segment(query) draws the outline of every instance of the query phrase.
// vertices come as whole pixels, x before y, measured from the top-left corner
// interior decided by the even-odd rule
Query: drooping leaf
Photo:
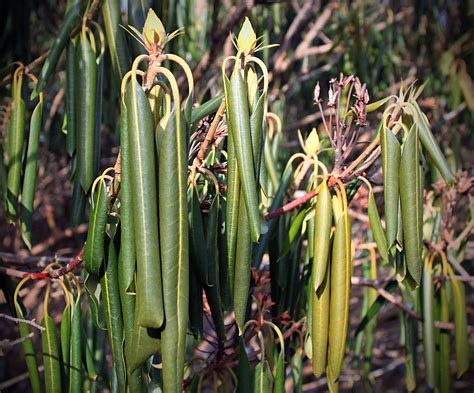
[[[128,121],[128,141],[130,149],[130,157],[134,157],[130,162],[130,172],[132,195],[134,230],[135,245],[137,265],[136,286],[136,317],[138,325],[149,328],[160,328],[164,321],[160,252],[158,242],[158,223],[156,175],[154,145],[153,124],[152,115],[147,97],[139,85],[133,81],[127,85],[126,102]]]
[[[64,21],[59,31],[49,54],[45,62],[44,63],[40,73],[38,83],[33,92],[31,99],[33,99],[44,89],[55,69],[60,56],[69,41],[69,36],[73,29],[80,22],[80,12],[81,2],[77,0],[72,3],[65,16]]]
[[[181,391],[182,386],[187,326],[189,293],[189,263],[187,187],[187,166],[186,133],[180,111],[173,110],[161,142],[159,157],[159,211],[160,241],[163,283],[163,296],[166,319],[166,325],[161,335],[161,351],[163,366],[163,382],[164,390],[171,392]],[[205,243],[200,246],[205,248]]]
[[[95,149],[94,142],[96,106],[97,68],[96,55],[87,36],[86,31],[82,32],[76,47],[76,63],[75,86],[76,94],[75,98],[76,122],[75,128],[76,144],[76,158],[77,162],[76,175],[85,193],[87,193],[92,183],[94,175],[94,153]]]
[[[422,266],[422,225],[421,214],[423,207],[420,202],[422,201],[420,194],[420,172],[419,167],[420,155],[418,143],[418,129],[413,125],[405,141],[403,151],[400,162],[400,190],[401,212],[403,224],[403,238],[407,270],[417,287],[420,283]]]
[[[381,147],[382,165],[384,189],[385,220],[386,224],[386,234],[388,250],[393,247],[397,236],[398,219],[399,197],[399,177],[400,155],[400,145],[396,137],[390,129],[383,127],[381,131]]]
[[[35,189],[36,185],[37,165],[38,160],[40,129],[41,129],[42,111],[43,104],[41,100],[36,106],[31,117],[25,168],[23,182],[21,204],[21,212],[20,216],[21,220],[21,226],[22,236],[27,247],[31,249],[31,232],[32,218],[34,206]]]
[[[84,250],[84,254],[83,258],[86,271],[94,275],[99,276],[104,258],[105,252],[105,231],[107,222],[108,210],[108,203],[107,190],[104,179],[100,179],[97,184],[98,188],[94,203],[92,207],[86,243]]]

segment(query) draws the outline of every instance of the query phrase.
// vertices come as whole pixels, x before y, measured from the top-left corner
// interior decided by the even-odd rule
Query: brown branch
[[[42,332],[46,329],[45,328],[38,324],[33,320],[22,319],[10,316],[10,315],[2,313],[0,313],[0,318],[6,318],[4,319],[10,320],[18,324],[19,323],[24,323],[30,325],[34,327]]]
[[[200,167],[204,158],[209,145],[212,140],[220,122],[223,115],[225,111],[225,100],[223,99],[219,107],[206,135],[205,139],[202,143],[199,151],[190,169],[190,173],[192,173],[199,167]]]

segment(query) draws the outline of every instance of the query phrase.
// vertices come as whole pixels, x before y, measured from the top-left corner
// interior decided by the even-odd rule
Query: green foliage
[[[305,363],[311,362],[317,385],[336,391],[347,389],[347,367],[353,367],[367,389],[377,388],[373,358],[378,341],[377,316],[392,304],[400,310],[399,349],[406,354],[405,386],[410,392],[423,384],[434,390],[448,391],[456,385],[452,376],[470,378],[467,297],[463,281],[472,281],[463,262],[472,221],[472,179],[458,170],[466,154],[458,134],[448,148],[438,132],[450,127],[462,130],[473,118],[472,82],[461,54],[472,33],[456,34],[456,45],[445,47],[439,67],[426,68],[433,81],[420,85],[404,81],[412,64],[425,66],[416,46],[428,38],[419,31],[413,39],[399,23],[408,11],[416,20],[426,16],[413,4],[399,11],[375,1],[320,5],[308,2],[264,4],[261,14],[242,2],[226,23],[217,23],[230,11],[225,3],[164,2],[157,8],[154,1],[129,2],[126,11],[121,0],[90,1],[86,10],[75,0],[67,2],[56,39],[35,65],[12,64],[0,72],[9,107],[0,128],[0,209],[13,225],[18,221],[26,248],[35,248],[34,213],[38,211],[37,172],[43,168],[42,139],[48,140],[51,157],[70,163],[72,226],[88,217],[87,238],[78,256],[66,267],[55,261],[39,273],[15,273],[21,279],[13,295],[1,286],[7,298],[12,298],[32,391],[102,391],[137,392],[159,389],[165,392],[196,391],[283,392],[291,382],[293,391],[302,391],[307,379]],[[37,327],[20,301],[20,292],[31,279],[47,279],[43,323]],[[224,50],[227,34],[241,18],[241,31],[229,39],[236,51]],[[34,346],[40,348],[44,376],[41,380]],[[361,315],[354,333],[350,321],[355,310]],[[424,373],[417,364],[420,342],[423,349]],[[309,127],[307,135],[298,131],[299,147],[290,131]],[[42,338],[34,344],[30,334],[38,327]],[[425,26],[436,31],[443,27],[438,19]],[[429,112],[430,98],[445,106]],[[54,122],[57,109],[64,116],[61,128]],[[104,169],[104,162],[114,154],[115,166]],[[65,132],[54,142],[53,133],[60,128]],[[102,140],[115,140],[115,147],[101,144]],[[31,99],[24,100],[27,87],[32,89]],[[85,272],[72,271],[82,261]],[[456,372],[450,368],[450,359],[456,359]],[[11,270],[2,267],[0,274],[12,275]],[[370,103],[369,86],[377,98]],[[457,218],[457,205],[465,216]],[[450,18],[460,14],[448,9]]]

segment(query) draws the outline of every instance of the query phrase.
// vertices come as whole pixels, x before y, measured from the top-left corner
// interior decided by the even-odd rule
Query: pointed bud
[[[147,17],[143,29],[143,37],[145,45],[147,49],[153,49],[157,45],[163,42],[166,34],[165,28],[160,20],[152,9],[149,9]]]
[[[249,53],[255,48],[257,39],[255,33],[251,24],[247,16],[239,33],[237,40],[237,44],[238,50],[247,53]]]
[[[313,128],[309,135],[306,139],[305,144],[305,150],[308,154],[312,155],[319,151],[320,147],[320,143],[319,138],[317,132],[315,128]]]

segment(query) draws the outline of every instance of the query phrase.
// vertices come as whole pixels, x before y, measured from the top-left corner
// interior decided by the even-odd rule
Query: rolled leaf
[[[86,271],[94,275],[99,276],[105,253],[105,246],[104,242],[108,213],[108,203],[107,190],[104,179],[100,179],[97,184],[98,188],[96,197],[92,207],[86,243],[83,258]]]
[[[186,133],[180,112],[173,111],[167,125],[161,141],[159,157],[159,215],[161,255],[163,282],[163,295],[166,319],[166,325],[161,337],[163,368],[163,382],[164,390],[168,392],[181,392],[182,386],[187,325],[189,293],[189,264],[187,186],[187,166]]]
[[[76,69],[75,86],[76,94],[75,98],[76,114],[76,123],[75,127],[76,143],[76,156],[77,162],[76,175],[85,193],[87,193],[93,180],[94,172],[94,145],[96,98],[97,70],[96,55],[84,30],[81,34],[76,51]]]
[[[105,317],[111,350],[113,367],[116,374],[119,391],[126,391],[126,372],[123,348],[123,342],[124,338],[123,329],[122,311],[120,301],[118,267],[118,262],[113,239],[107,241],[107,257],[105,273],[101,279],[101,293],[103,304],[105,311]]]
[[[421,110],[418,104],[415,102],[414,106],[418,117],[417,121],[417,125],[419,129],[419,138],[421,142],[427,151],[434,163],[446,182],[449,184],[453,184],[455,180],[454,176],[443,154],[432,133],[431,133],[429,124],[425,114]]]
[[[117,0],[105,0],[101,8],[105,27],[105,31],[112,64],[118,80],[121,80],[129,68],[130,62],[127,43],[124,29],[119,26],[122,24],[121,17],[120,2]]]
[[[31,230],[36,181],[38,156],[40,131],[41,127],[42,111],[43,103],[40,101],[35,108],[31,118],[25,169],[23,182],[21,204],[21,226],[22,236],[28,248],[31,248]]]
[[[43,355],[45,390],[47,393],[62,392],[61,378],[60,355],[56,335],[56,329],[54,321],[49,315],[45,315],[42,325],[45,329],[41,336]]]
[[[381,222],[372,188],[371,187],[369,191],[368,204],[368,213],[370,226],[379,252],[384,261],[388,263],[388,251],[387,242]]]
[[[422,220],[420,220],[423,207],[421,204],[420,187],[420,172],[419,167],[420,155],[418,143],[418,129],[413,125],[404,144],[400,165],[400,192],[401,210],[403,225],[403,232],[404,248],[406,255],[407,270],[417,287],[420,283],[422,266]]]
[[[229,130],[230,136],[233,140],[238,166],[239,176],[242,183],[243,193],[249,221],[251,238],[253,242],[257,242],[260,235],[260,224],[261,220],[258,205],[258,200],[255,174],[256,170],[253,155],[249,106],[248,108],[247,90],[239,69],[236,67],[231,75],[229,89],[225,89],[226,93],[227,112],[231,126]]]
[[[324,279],[326,275],[328,258],[329,254],[331,227],[332,227],[332,210],[331,195],[326,180],[324,180],[317,198],[315,210],[315,219],[313,245],[313,279],[314,291],[317,291]]]
[[[65,16],[64,21],[59,31],[49,54],[45,62],[44,63],[40,73],[38,83],[33,92],[31,99],[33,99],[44,89],[56,67],[58,61],[61,54],[68,43],[70,34],[75,26],[80,22],[80,1],[74,1],[72,6],[68,10]]]
[[[396,137],[390,129],[383,127],[381,131],[381,149],[382,165],[384,189],[385,220],[386,224],[386,235],[388,250],[394,246],[397,236],[399,197],[399,177],[400,155],[400,145]]]
[[[249,295],[250,283],[250,273],[252,250],[252,243],[248,219],[248,215],[246,214],[246,205],[243,195],[243,186],[241,190],[239,211],[241,212],[239,215],[237,239],[234,284],[234,294],[233,298],[235,318],[239,331],[239,336],[243,333],[242,329],[245,322],[245,317]]]
[[[20,191],[21,174],[24,142],[25,108],[25,103],[21,96],[21,92],[18,92],[13,98],[13,103],[12,107],[8,133],[8,172],[7,177],[6,214],[10,221],[14,221],[18,212],[18,199]],[[19,88],[21,91],[21,83]]]
[[[135,158],[130,161],[130,168],[132,196],[135,245],[137,262],[136,289],[136,317],[138,325],[149,328],[160,328],[164,321],[164,317],[161,272],[160,252],[158,244],[158,220],[156,184],[156,176],[153,127],[152,115],[148,100],[140,86],[132,82],[127,86],[126,101],[128,121],[130,156]],[[174,189],[174,185],[170,190]]]

